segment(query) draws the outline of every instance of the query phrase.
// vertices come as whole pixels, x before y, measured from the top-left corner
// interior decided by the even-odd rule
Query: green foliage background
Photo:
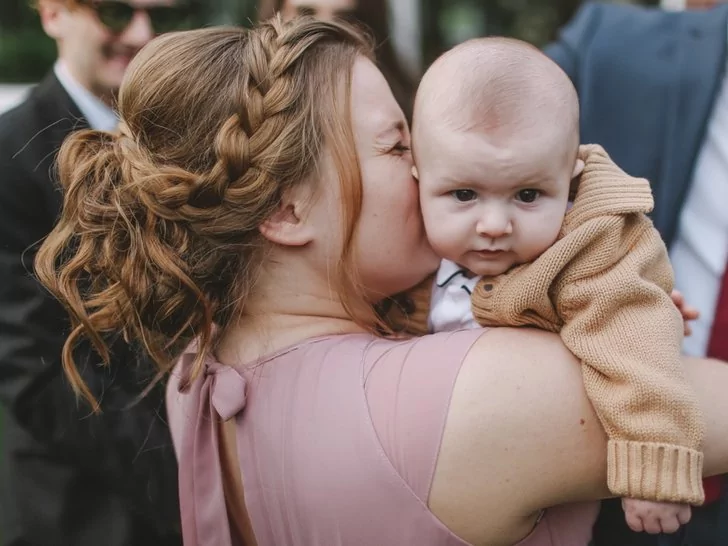
[[[420,0],[422,4],[423,44],[423,56],[426,63],[448,47],[459,41],[473,36],[497,34],[518,37],[540,46],[553,38],[557,29],[571,17],[582,1],[578,0]],[[29,0],[0,0],[0,82],[37,82],[52,64],[55,56],[55,45],[41,30],[37,14],[29,6]],[[255,0],[192,0],[200,3],[200,24],[218,24],[223,23],[246,24],[255,19]],[[634,3],[653,4],[657,0],[620,0]]]

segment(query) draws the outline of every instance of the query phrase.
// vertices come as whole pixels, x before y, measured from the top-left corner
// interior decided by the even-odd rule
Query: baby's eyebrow
[[[433,181],[435,185],[439,187],[452,188],[461,188],[478,186],[483,184],[478,184],[473,181],[467,181],[449,176],[440,176],[438,177],[433,177]]]
[[[516,185],[519,187],[529,187],[538,188],[551,187],[555,186],[559,184],[559,182],[549,177],[535,177],[526,179]]]

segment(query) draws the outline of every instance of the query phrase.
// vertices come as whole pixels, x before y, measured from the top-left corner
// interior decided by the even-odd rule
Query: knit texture
[[[598,145],[581,146],[579,156],[586,162],[572,207],[566,214],[558,240],[534,262],[516,267],[501,276],[481,278],[472,296],[472,309],[476,320],[483,326],[532,326],[559,333],[564,343],[582,362],[585,389],[608,436],[608,487],[615,496],[696,504],[703,503],[701,443],[705,429],[698,402],[683,373],[680,355],[684,323],[670,296],[674,281],[665,245],[645,214],[652,210],[653,200],[648,180],[627,176]]]

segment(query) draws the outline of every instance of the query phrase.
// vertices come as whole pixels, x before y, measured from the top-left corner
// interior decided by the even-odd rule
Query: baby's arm
[[[683,324],[682,318],[671,299],[672,273],[664,244],[646,217],[639,217],[619,233],[630,249],[620,260],[610,264],[601,256],[589,254],[609,252],[609,243],[590,245],[578,261],[587,263],[602,262],[606,266],[601,271],[582,278],[566,275],[555,293],[556,308],[564,321],[560,336],[572,352],[582,360],[586,389],[609,437],[608,454],[608,484],[611,492],[618,496],[660,501],[700,504],[704,497],[701,480],[703,459],[700,447],[704,431],[704,425],[697,401],[684,376],[680,358]]]
[[[649,534],[657,534],[664,533],[669,534],[677,532],[680,526],[687,524],[692,516],[690,504],[681,504],[643,500],[631,498],[622,498],[622,505],[627,524],[634,532],[645,532]],[[683,319],[685,336],[691,335],[690,321],[695,320],[700,316],[697,309],[686,304],[683,296],[679,291],[673,290],[671,296],[673,303],[680,312]]]

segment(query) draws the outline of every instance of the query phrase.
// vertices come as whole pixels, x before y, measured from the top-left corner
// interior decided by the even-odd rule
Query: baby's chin
[[[494,267],[480,267],[468,268],[473,276],[482,277],[492,277],[500,275],[505,273],[517,265],[518,264],[509,264],[511,265],[500,267],[502,266]]]
[[[460,260],[455,260],[460,266],[466,268],[472,276],[485,277],[490,277],[500,275],[507,272],[518,264],[514,262],[511,256],[502,256],[499,260],[498,258],[492,259],[477,258],[468,256]]]
[[[519,254],[511,250],[506,250],[495,253],[482,252],[469,249],[457,249],[450,247],[443,248],[433,243],[433,249],[442,259],[455,263],[461,268],[465,269],[468,275],[472,277],[495,276],[508,272],[509,270],[523,262]]]

